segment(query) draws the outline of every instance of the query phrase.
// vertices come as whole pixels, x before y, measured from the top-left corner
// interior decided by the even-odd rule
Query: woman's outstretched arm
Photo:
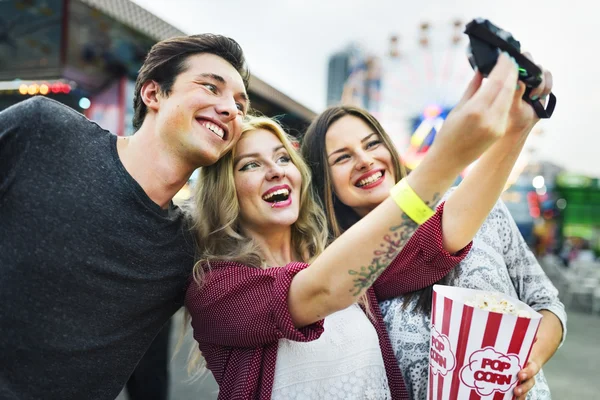
[[[392,198],[388,198],[381,204],[349,229],[337,239],[306,269],[298,273],[292,281],[288,298],[290,314],[296,327],[308,325],[352,304],[367,290],[402,249],[418,227],[396,204]],[[432,207],[440,196],[448,189],[460,171],[481,155],[486,149],[506,132],[510,108],[513,101],[517,79],[517,67],[507,55],[502,55],[499,59],[486,84],[482,86],[480,74],[476,75],[460,103],[448,117],[434,144],[421,164],[405,179],[419,197]]]
[[[531,105],[522,100],[525,89],[524,83],[519,83],[519,88],[515,92],[511,109],[509,115],[509,121],[505,135],[494,144],[478,161],[458,187],[446,201],[442,223],[443,231],[443,243],[444,249],[451,253],[458,251],[468,244],[473,238],[494,206],[504,188],[529,134],[539,119]],[[552,89],[552,76],[549,71],[544,70],[543,83],[535,90],[544,98]]]

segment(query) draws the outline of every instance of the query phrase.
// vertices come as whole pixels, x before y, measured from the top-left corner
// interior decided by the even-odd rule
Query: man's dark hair
[[[246,65],[244,54],[240,46],[235,40],[221,35],[211,34],[194,35],[170,38],[157,43],[151,48],[138,74],[135,87],[133,124],[135,131],[140,128],[147,113],[147,107],[141,99],[141,89],[144,83],[150,80],[157,82],[161,93],[168,96],[178,75],[184,72],[187,68],[186,62],[189,57],[197,54],[206,53],[213,54],[222,58],[231,64],[241,76],[247,91],[250,75]]]

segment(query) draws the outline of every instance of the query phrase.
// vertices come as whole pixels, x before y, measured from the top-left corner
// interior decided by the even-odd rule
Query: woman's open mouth
[[[385,175],[385,170],[379,170],[365,177],[361,177],[355,184],[356,187],[367,190],[377,186],[383,182]]]
[[[289,206],[292,202],[290,194],[291,194],[291,189],[286,185],[284,186],[279,186],[271,189],[266,192],[262,197],[263,200],[271,204],[271,208],[277,208]]]

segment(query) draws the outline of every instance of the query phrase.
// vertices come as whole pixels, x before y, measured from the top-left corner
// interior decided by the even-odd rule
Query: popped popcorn
[[[528,310],[521,309],[510,301],[502,297],[498,294],[492,293],[478,293],[472,298],[465,301],[466,305],[493,312],[515,315],[519,317],[528,318],[532,318]]]

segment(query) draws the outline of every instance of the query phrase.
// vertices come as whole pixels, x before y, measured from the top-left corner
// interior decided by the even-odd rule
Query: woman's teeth
[[[361,187],[367,185],[376,181],[380,179],[383,175],[384,174],[380,171],[376,173],[367,178],[360,180],[357,184],[358,187]]]
[[[262,197],[264,201],[275,201],[280,199],[280,201],[282,200],[286,200],[289,195],[289,190],[287,189],[281,189],[276,191],[268,193],[268,194]]]

